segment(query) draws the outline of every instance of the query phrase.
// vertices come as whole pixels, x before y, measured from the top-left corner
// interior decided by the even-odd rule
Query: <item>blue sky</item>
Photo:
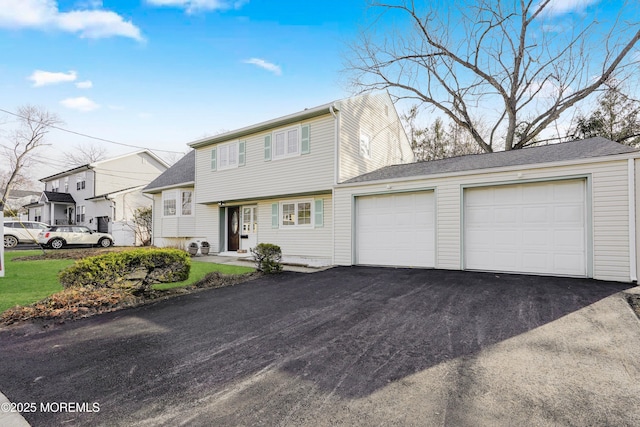
[[[187,152],[186,143],[206,136],[252,124],[349,96],[341,71],[347,43],[353,42],[360,27],[366,23],[366,0],[0,0],[0,109],[12,111],[25,104],[40,105],[62,117],[66,129],[122,143],[158,150]],[[107,146],[110,155],[122,154],[135,148],[99,142],[60,131],[49,134],[49,159],[76,145],[94,143]],[[595,4],[615,12],[619,1],[577,0],[555,0],[555,14],[579,13]],[[60,163],[52,159],[47,167],[60,169]]]
[[[348,95],[340,81],[341,55],[345,43],[351,40],[364,13],[364,1],[331,0],[327,1],[147,0],[108,1],[0,0],[0,108],[11,111],[24,104],[41,105],[62,117],[66,129],[123,143],[164,150],[187,151],[187,142],[225,130],[230,130],[325,103]],[[53,130],[48,141],[60,151],[92,140]],[[132,149],[106,143],[111,153],[118,154]]]

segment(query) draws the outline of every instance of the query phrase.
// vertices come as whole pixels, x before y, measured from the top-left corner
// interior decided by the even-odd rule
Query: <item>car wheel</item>
[[[111,246],[112,245],[112,241],[108,238],[104,238],[99,241],[99,245],[103,247],[103,248],[107,248]]]
[[[4,247],[7,248],[12,248],[18,245],[18,240],[16,237],[9,235],[5,235],[4,238]]]
[[[50,247],[54,249],[60,249],[64,246],[64,242],[62,239],[56,238],[57,239],[53,239],[49,244]]]

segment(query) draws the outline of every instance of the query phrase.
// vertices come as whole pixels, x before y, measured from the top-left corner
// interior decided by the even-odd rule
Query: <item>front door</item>
[[[236,251],[239,249],[240,235],[240,225],[239,227],[240,220],[239,215],[240,211],[240,207],[236,206],[237,207],[227,207],[227,227],[228,231],[227,248],[228,251]]]

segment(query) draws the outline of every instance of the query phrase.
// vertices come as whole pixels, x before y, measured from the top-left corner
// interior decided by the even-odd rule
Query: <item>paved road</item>
[[[232,287],[206,291],[142,307],[58,326],[43,332],[35,327],[0,331],[0,389],[13,403],[36,403],[38,411],[23,414],[32,425],[113,425],[134,426],[179,425],[266,425],[474,425],[640,425],[640,323],[619,293],[628,285],[588,280],[446,271],[345,267],[312,274],[285,273]],[[82,412],[56,411],[60,402],[79,402]],[[99,412],[86,412],[94,403],[99,405]]]

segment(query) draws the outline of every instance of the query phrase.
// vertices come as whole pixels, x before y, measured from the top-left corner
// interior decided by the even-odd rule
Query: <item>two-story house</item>
[[[329,265],[333,263],[334,220],[333,209],[333,188],[338,183],[387,165],[413,162],[414,156],[400,120],[388,93],[382,92],[348,98],[190,143],[195,152],[182,160],[193,163],[194,176],[179,176],[177,171],[169,171],[144,191],[154,194],[154,244],[158,246],[182,245],[190,241],[209,241],[212,252],[236,254],[246,252],[260,242],[276,244],[282,248],[283,256],[290,260],[300,259],[307,264]]]
[[[135,245],[135,235],[132,220],[135,210],[152,204],[152,200],[141,191],[149,182],[167,170],[168,166],[163,160],[148,150],[140,151],[83,165],[51,175],[40,180],[45,185],[45,189],[37,202],[27,205],[29,212],[29,220],[39,221],[51,224],[74,224],[85,225],[96,231],[112,233],[117,245]]]

